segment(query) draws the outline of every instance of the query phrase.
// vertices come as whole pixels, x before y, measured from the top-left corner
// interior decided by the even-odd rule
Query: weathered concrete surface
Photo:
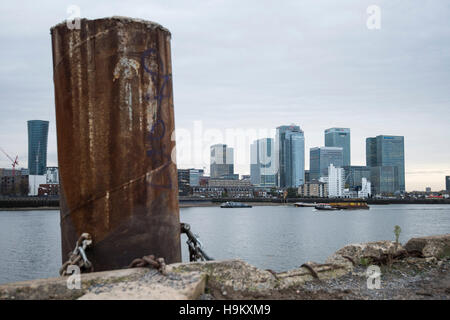
[[[235,291],[261,291],[270,290],[276,286],[278,281],[269,271],[259,269],[241,260],[225,260],[221,261],[213,261],[189,263],[182,263],[169,265],[168,270],[178,273],[190,272],[195,271],[203,273],[208,276],[208,286],[212,287],[221,288],[225,291],[229,288]]]
[[[79,300],[191,300],[196,299],[205,292],[206,278],[206,273],[192,272],[179,274],[177,273],[170,273],[164,276],[155,270],[151,270],[141,277],[132,281],[125,281],[108,285],[95,285],[91,287],[87,293],[79,298]]]
[[[283,289],[289,288],[295,286],[302,285],[307,282],[315,279],[324,280],[339,277],[346,274],[353,268],[347,264],[335,264],[331,263],[327,264],[320,264],[313,262],[306,263],[312,268],[317,275],[317,279],[313,274],[311,270],[305,267],[303,267],[276,274],[279,280],[279,284],[278,288]]]
[[[104,285],[109,284],[126,281],[131,281],[140,277],[147,273],[149,269],[143,268],[128,269],[109,271],[81,274],[81,289],[76,289],[70,290],[67,286],[67,281],[69,277],[63,277],[44,279],[26,281],[0,285],[0,300],[9,299],[29,300],[75,299],[86,293],[90,287],[100,284]]]
[[[450,233],[445,235],[434,236],[413,238],[408,241],[405,245],[405,249],[409,252],[419,252],[425,257],[433,257],[437,258],[448,257],[450,256]]]
[[[326,260],[326,263],[331,263],[345,265],[349,267],[354,264],[357,265],[361,263],[361,259],[370,258],[381,259],[383,256],[388,254],[395,255],[406,252],[401,243],[397,244],[392,241],[375,241],[377,242],[372,242],[356,244],[350,244],[345,246],[337,251]]]
[[[227,292],[254,293],[266,294],[271,291],[275,290],[284,289],[294,286],[303,284],[308,281],[315,279],[312,272],[307,267],[302,267],[288,271],[279,273],[259,269],[241,260],[225,260],[221,261],[213,261],[184,264],[175,264],[168,266],[173,272],[179,272],[179,273],[196,271],[206,273],[208,277],[208,288],[212,288],[220,291],[226,297]],[[349,270],[346,266],[331,264],[319,264],[312,262],[308,262],[308,265],[313,268],[319,279],[328,279],[346,274]]]
[[[51,28],[56,120],[61,192],[61,232],[63,261],[67,260],[67,253],[73,250],[76,241],[82,233],[89,233],[93,239],[94,247],[87,253],[96,271],[120,269],[130,264],[132,260],[150,254],[164,258],[167,263],[181,262],[180,228],[176,163],[171,159],[175,148],[173,133],[175,128],[172,83],[170,32],[157,23],[123,17],[112,17],[93,20],[81,19],[79,29],[69,29],[65,22]]]

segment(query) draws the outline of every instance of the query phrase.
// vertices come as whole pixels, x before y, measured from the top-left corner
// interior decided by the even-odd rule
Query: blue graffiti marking
[[[160,119],[161,120],[158,120],[153,124],[148,136],[148,139],[151,140],[160,140],[164,137],[166,130],[164,121]],[[161,124],[162,132],[160,135],[161,136],[154,136],[156,127],[159,124]]]
[[[163,81],[161,86],[156,95],[152,97],[147,93],[144,97],[146,101],[150,101],[152,98],[156,100],[158,109],[161,105],[164,98],[171,98],[171,89],[168,94],[169,95],[164,95],[163,93],[167,83],[169,83],[172,75],[170,74],[165,74],[164,68],[165,69],[164,65],[160,56],[155,49],[150,48],[143,52],[141,56],[141,63],[145,71],[150,74],[150,75],[154,83],[158,77],[158,72],[153,71],[149,69],[145,62],[145,59],[153,54],[157,56],[159,66],[160,66],[162,75],[160,77]]]

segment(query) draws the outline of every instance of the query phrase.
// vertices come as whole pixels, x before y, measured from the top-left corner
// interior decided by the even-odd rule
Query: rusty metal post
[[[80,29],[71,29],[64,22],[51,29],[53,57],[58,153],[61,189],[61,225],[63,262],[81,234],[87,232],[93,237],[93,247],[88,256],[97,271],[123,268],[136,258],[151,254],[164,258],[168,264],[181,261],[180,227],[178,200],[177,170],[171,154],[175,153],[174,128],[174,118],[170,40],[170,32],[156,23],[120,17],[93,20],[81,19]]]

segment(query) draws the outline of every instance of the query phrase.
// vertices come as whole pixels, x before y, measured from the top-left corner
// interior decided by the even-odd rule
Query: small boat
[[[238,202],[233,202],[227,201],[229,202],[222,203],[220,207],[223,208],[252,208],[252,206],[251,205]]]
[[[316,203],[307,203],[301,202],[297,202],[293,204],[295,205],[293,206],[300,207],[314,207],[318,204]]]
[[[314,209],[321,210],[341,210],[338,208],[334,207],[329,204],[318,204],[314,206],[316,208]]]

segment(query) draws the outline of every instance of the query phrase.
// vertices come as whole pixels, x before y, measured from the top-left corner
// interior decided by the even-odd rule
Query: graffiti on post
[[[153,83],[156,85],[160,84],[154,96],[147,94],[143,98],[148,102],[156,100],[156,112],[160,114],[162,105],[164,99],[171,99],[171,88],[169,87],[171,79],[171,74],[166,73],[165,67],[160,55],[155,49],[151,48],[144,51],[141,56],[141,63],[145,72],[149,74]],[[166,150],[165,146],[161,145],[160,150],[156,150],[151,147],[148,149],[146,153],[148,157],[160,156],[165,161],[157,175],[167,173],[168,183],[149,183],[150,186],[157,188],[171,189],[173,186],[169,171],[171,162],[171,153]],[[151,146],[153,141],[162,140],[166,133],[166,124],[161,118],[153,123],[147,138]],[[148,64],[145,61],[150,60]]]

